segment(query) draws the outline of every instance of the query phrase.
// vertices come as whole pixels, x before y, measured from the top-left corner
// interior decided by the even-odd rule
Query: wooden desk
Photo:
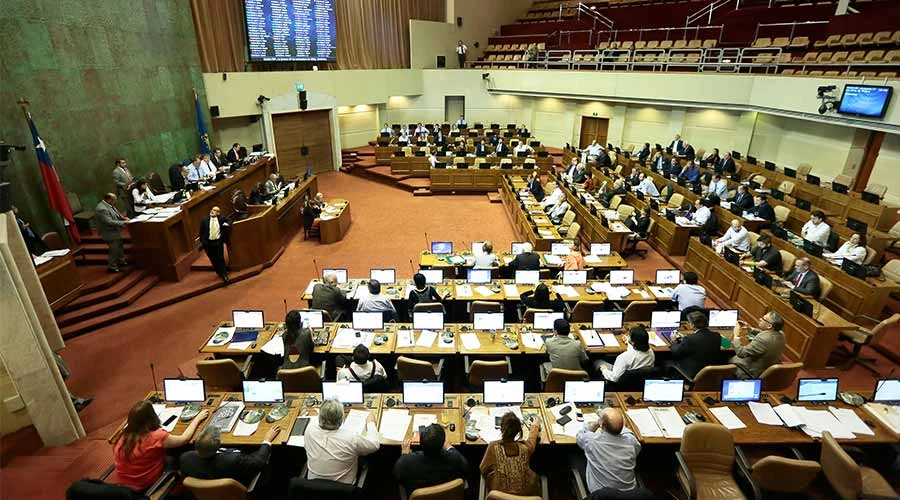
[[[552,243],[562,241],[563,237],[544,212],[538,203],[530,193],[520,195],[526,184],[522,178],[506,178],[505,182],[500,182],[500,196],[509,219],[515,230],[518,239],[532,244],[533,251],[550,251]]]
[[[462,402],[465,395],[457,394],[445,394],[444,403],[439,405],[407,405],[402,402],[402,394],[392,393],[382,394],[382,403],[378,421],[378,428],[381,429],[381,418],[387,410],[407,410],[411,416],[420,415],[434,415],[437,419],[439,424],[444,427],[448,442],[454,445],[459,445],[465,443],[465,426],[462,414]],[[401,445],[403,441],[394,441],[381,436],[381,445]],[[406,433],[406,438],[411,438],[419,429],[412,429],[412,419]],[[450,431],[449,424],[454,424],[455,429]]]
[[[482,169],[470,168],[464,169],[452,168],[449,164],[447,168],[442,169],[434,168],[429,169],[431,184],[430,189],[434,192],[459,191],[464,192],[495,192],[498,188],[504,175],[508,174],[515,175],[529,175],[534,169],[518,168],[503,169],[497,168]]]
[[[211,354],[217,358],[224,358],[243,357],[261,352],[263,346],[268,342],[276,335],[281,335],[284,331],[285,327],[283,322],[275,323],[267,322],[264,328],[259,331],[255,347],[252,346],[245,349],[229,349],[231,342],[220,345],[209,345],[218,328],[224,328],[231,327],[232,323],[229,321],[223,321],[213,328],[212,332],[200,346],[198,352],[205,354]]]
[[[514,406],[518,406],[525,420],[522,424],[523,433],[527,436],[530,431],[529,420],[534,419],[538,421],[541,429],[538,444],[548,444],[552,443],[549,426],[545,422],[542,410],[542,394],[534,393],[525,393],[525,401],[520,405],[510,405],[484,404],[482,394],[460,394],[460,401],[462,405],[459,411],[464,427],[468,422],[467,417],[478,411],[477,409],[490,412],[490,408]],[[489,444],[480,436],[476,441],[467,441],[466,444],[483,446]]]
[[[198,255],[195,242],[199,233],[191,233],[187,216],[183,210],[163,221],[144,221],[127,224],[132,243],[132,253],[135,258],[137,265],[167,281],[178,281],[190,272],[191,265]]]
[[[36,267],[36,271],[45,294],[52,310],[62,307],[72,301],[79,295],[79,291],[83,287],[78,270],[71,252],[63,256],[54,258]]]
[[[631,409],[647,408],[660,405],[653,403],[648,403],[641,401],[642,393],[629,393],[621,392],[615,394],[618,399],[618,406],[623,409],[629,426],[641,442],[647,444],[675,444],[680,443],[681,439],[677,438],[655,437],[646,437],[641,435],[640,431],[628,415],[626,410]],[[712,421],[713,417],[696,397],[695,393],[686,393],[681,403],[674,403],[674,407],[683,418],[685,412],[693,411],[700,414],[708,421]],[[637,401],[633,404],[628,404],[627,400],[630,397]]]
[[[419,262],[419,268],[439,269],[469,268],[473,266],[471,252],[457,252],[446,255],[438,255],[426,250],[421,252]],[[618,252],[613,252],[608,256],[598,256],[595,262],[585,261],[585,268],[602,270],[623,269],[628,265]],[[560,270],[564,264],[555,265],[548,262],[546,257],[551,253],[544,251],[538,253],[541,258],[541,270]],[[501,269],[506,268],[516,256],[510,252],[496,252]],[[466,263],[456,264],[450,259],[460,259],[466,259]]]
[[[318,191],[318,177],[314,175],[307,179],[297,181],[297,186],[287,194],[288,195],[276,203],[276,211],[278,222],[278,230],[282,240],[282,245],[285,246],[303,226],[302,214],[303,204],[307,196],[313,198]]]
[[[328,207],[335,207],[336,212],[329,214],[323,211],[319,224],[320,232],[320,242],[324,244],[330,244],[342,240],[348,231],[351,224],[350,203],[348,200],[340,199],[329,201]]]
[[[276,210],[274,206],[268,205],[248,206],[248,217],[233,223],[228,244],[229,269],[238,270],[269,263],[283,250],[282,239],[278,233],[279,228]]]
[[[613,251],[618,253],[624,250],[627,238],[633,234],[621,221],[612,221],[603,219],[602,212],[606,209],[591,195],[582,190],[580,186],[570,183],[566,186],[558,176],[556,182],[566,196],[571,209],[575,214],[575,221],[581,225],[580,239],[584,242],[609,242]]]
[[[827,410],[829,406],[837,408],[851,409],[874,433],[874,435],[856,434],[856,438],[847,440],[839,439],[842,442],[862,444],[887,443],[897,443],[898,439],[895,433],[883,425],[875,418],[870,415],[861,407],[852,407],[839,400],[825,405],[820,405],[812,403],[796,402],[792,402],[791,405],[805,407],[811,410]],[[782,404],[782,397],[793,398],[797,394],[787,394],[782,392],[768,393],[768,402],[774,406]],[[800,434],[811,440],[803,431],[794,428],[793,432]]]
[[[811,438],[801,431],[780,425],[766,425],[758,423],[747,404],[722,402],[718,400],[720,396],[718,392],[694,392],[693,395],[711,418],[708,422],[715,423],[721,423],[709,410],[710,408],[727,407],[739,418],[746,427],[739,429],[734,429],[730,431],[734,440],[735,444],[759,445],[772,444],[804,444],[812,442]],[[769,402],[769,393],[763,393],[762,402]],[[703,400],[709,398],[716,401],[710,404]]]
[[[540,393],[540,409],[544,424],[542,428],[542,435],[545,431],[549,436],[550,441],[556,444],[575,444],[576,440],[574,437],[564,434],[554,432],[553,426],[557,421],[550,409],[554,406],[564,404],[564,398],[562,393]],[[584,405],[577,408],[577,412],[581,412],[586,417],[584,421],[591,420],[587,415],[595,415],[599,413],[595,405]],[[618,407],[619,403],[615,393],[606,393],[606,405],[610,407]],[[546,405],[551,398],[555,401],[555,405]],[[572,411],[569,415],[574,419],[576,418]]]

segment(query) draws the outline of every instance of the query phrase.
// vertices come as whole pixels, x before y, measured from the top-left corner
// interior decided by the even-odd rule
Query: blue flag
[[[211,149],[209,139],[204,120],[200,103],[195,90],[193,91],[197,118],[199,139],[200,141],[200,154],[211,154]]]

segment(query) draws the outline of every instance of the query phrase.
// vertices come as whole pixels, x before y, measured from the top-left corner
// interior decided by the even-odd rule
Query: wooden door
[[[333,170],[333,154],[329,110],[316,110],[276,114],[272,115],[273,132],[279,170],[286,179],[304,175],[307,168],[311,168],[312,172],[316,174]]]
[[[588,146],[595,140],[604,147],[606,148],[609,119],[583,116],[581,124],[579,147],[584,148]]]
[[[445,121],[453,125],[458,120],[460,115],[465,115],[465,96],[445,96]]]

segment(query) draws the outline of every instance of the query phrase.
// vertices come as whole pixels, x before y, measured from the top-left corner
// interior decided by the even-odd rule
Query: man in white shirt
[[[318,421],[310,424],[305,433],[305,446],[307,457],[308,479],[324,479],[352,485],[357,479],[359,457],[372,454],[380,448],[380,439],[374,415],[370,412],[366,420],[365,429],[362,434],[341,427],[344,419],[343,405],[334,399],[330,399],[323,402],[319,410]]]
[[[398,145],[405,146],[409,144],[410,140],[407,129],[401,129],[401,133],[397,140]]]
[[[216,177],[217,169],[211,160],[210,155],[208,154],[204,154],[200,164],[200,168],[201,178],[207,180],[212,180]]]
[[[544,198],[540,203],[542,208],[544,208],[555,205],[564,195],[560,187],[555,183],[552,182],[547,184],[546,190],[550,191],[550,195]]]
[[[504,153],[508,154],[509,152],[509,147],[505,144],[504,143],[502,138],[499,138],[497,144],[495,148],[495,155],[500,155],[498,154]]]
[[[620,492],[633,491],[637,486],[635,474],[637,457],[640,452],[641,444],[630,429],[624,425],[624,417],[619,409],[606,407],[601,414],[599,420],[588,423],[576,434],[576,442],[584,451],[586,462],[585,474],[588,490],[592,493],[605,488]]]
[[[360,312],[388,312],[393,320],[397,321],[397,312],[391,300],[386,296],[381,294],[381,284],[376,280],[369,280],[367,284],[368,289],[368,293],[359,299],[356,310]]]
[[[726,199],[728,192],[727,182],[723,179],[720,174],[714,174],[710,183],[708,191],[708,196],[716,195],[721,200]]]
[[[459,68],[464,68],[465,66],[467,50],[468,50],[467,46],[463,42],[462,40],[459,40],[456,49],[457,57],[458,55]]]
[[[418,123],[414,133],[417,135],[424,134],[428,134],[428,130],[422,123]]]
[[[692,220],[696,225],[702,226],[708,221],[711,215],[711,211],[709,207],[704,204],[702,199],[696,199],[695,202],[695,212],[693,213]]]
[[[393,130],[389,125],[388,123],[384,123],[383,127],[380,131],[380,133],[386,133],[390,135],[388,136],[393,136]]]
[[[534,150],[523,141],[520,141],[518,145],[514,148],[514,152],[517,157],[519,152],[523,152],[531,154]]]
[[[436,164],[437,160],[436,152],[432,152],[429,156],[429,162],[431,167],[434,168]]]
[[[559,224],[563,217],[570,207],[568,203],[564,197],[562,197],[557,204],[553,206],[548,214],[551,220],[555,224]]]
[[[645,175],[641,172],[641,181],[635,189],[643,193],[648,196],[657,197],[661,195],[653,182],[651,177]]]
[[[649,335],[644,326],[638,325],[631,328],[626,343],[626,351],[618,355],[611,366],[608,362],[602,361],[598,362],[602,376],[608,382],[617,382],[626,371],[634,370],[642,368],[651,367],[655,364],[655,354],[649,345]]]
[[[831,231],[827,223],[824,222],[825,214],[820,210],[816,210],[812,212],[810,220],[802,226],[801,234],[803,238],[821,246],[826,246],[828,242],[828,238]]]
[[[571,160],[570,165],[568,166],[563,174],[564,177],[571,179],[575,173],[578,163],[578,159],[574,157]]]
[[[680,135],[681,134],[676,134],[674,139],[670,145],[671,151],[672,149],[673,154],[682,154],[685,144]]]
[[[671,297],[672,300],[677,302],[679,311],[682,311],[689,307],[695,306],[701,308],[705,307],[706,295],[706,289],[698,284],[698,277],[696,273],[689,271],[684,274],[684,282],[676,286]]]
[[[188,166],[188,170],[187,179],[189,183],[197,183],[203,178],[202,174],[201,161],[202,157],[199,155],[195,155],[192,164]]]
[[[854,233],[847,242],[844,243],[836,252],[832,253],[825,252],[822,256],[832,263],[839,266],[842,265],[844,259],[847,259],[857,264],[862,265],[867,255],[867,251],[865,241],[860,234]]]
[[[750,247],[749,240],[749,232],[738,219],[731,220],[731,226],[722,237],[714,240],[717,253],[723,253],[726,246],[730,247],[737,252],[742,253],[748,252]]]
[[[459,128],[463,128],[467,126],[467,123],[464,117],[465,116],[461,114],[460,116],[459,114],[459,118],[455,123],[456,127]]]

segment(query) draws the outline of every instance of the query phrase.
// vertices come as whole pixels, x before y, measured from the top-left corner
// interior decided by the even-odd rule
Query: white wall
[[[338,113],[341,143],[343,148],[349,148],[363,146],[376,137],[380,129],[380,126],[378,121],[379,115],[377,106],[363,104],[352,106],[338,106]]]
[[[223,151],[227,151],[233,143],[237,142],[249,149],[253,144],[264,143],[260,115],[256,115],[256,121],[251,122],[251,116],[244,116],[224,118],[214,118],[212,121],[212,127],[215,131],[214,135],[215,139],[213,147],[221,147]]]
[[[870,183],[882,184],[888,188],[885,199],[894,204],[900,205],[900,134],[886,134],[877,159],[870,179]]]
[[[825,179],[831,179],[842,172],[852,146],[856,128],[831,125],[759,113],[748,154],[763,160],[774,161],[777,165],[795,167],[803,162],[812,165],[814,173]]]

